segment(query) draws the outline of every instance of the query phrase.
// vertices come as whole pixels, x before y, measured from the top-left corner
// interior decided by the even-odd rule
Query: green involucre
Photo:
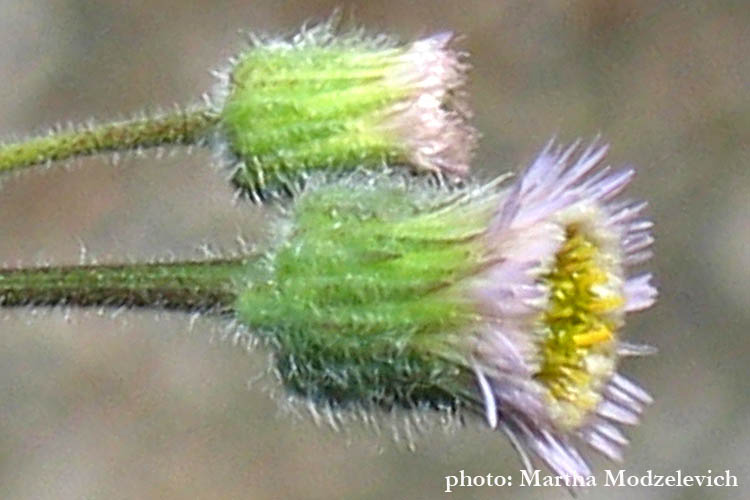
[[[405,161],[405,144],[383,123],[394,111],[393,107],[413,91],[407,84],[397,84],[389,76],[407,49],[353,35],[331,38],[330,27],[323,26],[307,34],[305,41],[296,43],[260,43],[240,55],[228,79],[228,94],[221,112],[222,127],[230,152],[237,156],[243,165],[233,179],[238,187],[257,191],[287,184],[316,169],[330,171],[360,167],[380,167],[386,163]]]
[[[475,236],[487,219],[466,217],[468,206],[445,210],[419,208],[404,188],[390,184],[354,190],[346,182],[305,193],[296,205],[289,237],[252,279],[252,285],[240,295],[237,307],[240,320],[268,339],[276,352],[278,369],[286,385],[314,401],[336,404],[357,403],[387,406],[454,405],[462,394],[472,389],[466,352],[460,351],[460,337],[469,328],[475,315],[460,282],[482,264],[482,248]],[[446,192],[439,192],[438,198],[447,198]]]

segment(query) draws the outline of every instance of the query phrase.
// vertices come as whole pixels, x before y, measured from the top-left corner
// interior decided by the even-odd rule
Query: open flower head
[[[577,144],[562,150],[551,143],[524,173],[506,187],[499,181],[451,192],[425,187],[409,189],[395,180],[373,180],[355,192],[346,181],[309,190],[296,202],[284,241],[242,295],[237,306],[242,320],[268,339],[275,352],[278,372],[288,387],[314,402],[338,406],[433,408],[479,412],[492,428],[505,431],[530,467],[529,456],[542,460],[559,476],[587,476],[591,472],[577,445],[582,441],[612,459],[619,459],[627,440],[619,426],[635,424],[651,399],[645,391],[617,371],[623,356],[648,353],[652,349],[623,341],[622,331],[627,313],[649,307],[657,296],[648,274],[629,276],[627,269],[649,258],[651,222],[639,217],[646,204],[618,198],[633,176],[633,169],[613,171],[602,165],[607,148],[594,144],[581,153]]]
[[[636,424],[644,406],[652,401],[644,390],[616,371],[622,355],[651,353],[651,348],[624,342],[619,336],[627,313],[651,307],[657,295],[648,273],[630,277],[625,270],[650,258],[651,222],[639,217],[646,204],[616,198],[631,180],[634,169],[612,170],[600,167],[608,148],[593,145],[575,159],[576,145],[561,151],[550,144],[510,190],[484,236],[498,256],[472,288],[482,316],[489,320],[476,333],[473,354],[474,368],[483,396],[487,420],[491,426],[501,426],[522,448],[530,450],[561,476],[588,476],[591,470],[577,451],[573,440],[578,437],[611,459],[619,460],[627,441],[618,426]]]
[[[381,168],[386,164],[405,164],[420,172],[432,172],[451,178],[465,176],[476,141],[476,133],[467,123],[469,116],[463,88],[468,68],[464,54],[451,47],[454,37],[451,33],[441,33],[407,44],[400,44],[386,35],[368,36],[360,30],[338,33],[334,19],[326,23],[306,28],[289,39],[252,37],[252,46],[237,56],[228,70],[218,73],[221,81],[217,91],[216,108],[221,117],[220,146],[237,168],[234,179],[237,186],[258,192],[281,185],[289,188],[312,171],[350,171],[356,168]]]

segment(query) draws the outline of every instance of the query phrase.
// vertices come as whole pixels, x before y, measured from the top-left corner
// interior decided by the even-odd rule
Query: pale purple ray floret
[[[534,457],[544,462],[556,475],[568,477],[589,476],[593,472],[577,448],[581,440],[612,460],[620,460],[628,442],[620,426],[637,424],[644,407],[653,400],[640,386],[617,372],[621,356],[651,354],[654,348],[622,341],[618,334],[626,313],[646,309],[654,303],[657,294],[649,273],[627,277],[626,269],[649,259],[652,223],[640,216],[647,204],[617,198],[634,176],[634,168],[614,170],[603,164],[608,148],[595,142],[579,154],[579,142],[563,149],[550,142],[523,174],[518,177],[500,203],[485,235],[493,263],[472,289],[485,322],[475,340],[473,355],[478,388],[483,400],[488,424],[507,433],[529,469]],[[605,278],[581,292],[595,304],[607,304],[607,308],[576,311],[584,319],[600,326],[569,337],[578,354],[576,367],[556,362],[554,338],[553,298],[552,279],[561,251],[579,233],[594,251],[590,266]],[[576,370],[583,378],[550,377],[550,369],[566,375]],[[561,294],[557,302],[568,300]]]

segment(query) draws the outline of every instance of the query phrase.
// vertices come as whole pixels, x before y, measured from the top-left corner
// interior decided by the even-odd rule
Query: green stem
[[[81,306],[138,306],[188,310],[211,310],[224,312],[232,310],[238,293],[241,289],[243,276],[251,257],[234,259],[221,259],[202,261],[113,265],[83,265],[79,266],[0,269],[0,304],[7,306],[30,305],[56,305],[61,304]]]
[[[133,150],[164,145],[186,145],[199,143],[219,120],[218,115],[206,108],[197,108],[154,117],[104,124],[67,132],[61,132],[42,137],[36,137],[23,141],[0,146],[0,173],[53,161],[108,152]]]

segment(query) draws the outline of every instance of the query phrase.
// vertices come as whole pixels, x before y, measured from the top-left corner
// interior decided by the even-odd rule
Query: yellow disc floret
[[[562,428],[575,428],[581,425],[585,417],[593,411],[601,400],[601,389],[614,371],[616,332],[621,325],[624,301],[619,278],[619,270],[611,257],[594,238],[576,224],[566,226],[565,241],[557,253],[551,270],[541,278],[549,290],[549,303],[541,315],[540,368],[535,378],[548,389],[552,419]]]

